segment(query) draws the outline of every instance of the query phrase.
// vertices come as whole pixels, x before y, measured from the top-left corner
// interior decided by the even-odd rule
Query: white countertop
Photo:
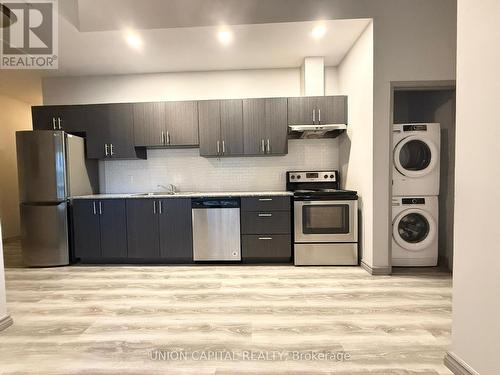
[[[125,199],[138,198],[136,199],[145,198],[162,198],[160,199],[169,198],[187,198],[210,197],[245,197],[268,196],[292,196],[294,193],[287,191],[248,191],[224,192],[219,191],[215,192],[179,192],[175,194],[166,194],[156,193],[153,195],[146,195],[149,193],[110,194],[97,194],[71,197],[71,199]]]

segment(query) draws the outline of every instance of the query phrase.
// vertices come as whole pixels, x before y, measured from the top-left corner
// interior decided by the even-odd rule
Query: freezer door
[[[63,131],[17,131],[16,135],[20,200],[22,202],[58,202],[66,199],[66,188],[65,135]]]
[[[68,265],[69,261],[68,231],[67,214],[67,203],[63,202],[58,204],[42,205],[20,204],[21,224],[21,241],[24,265],[38,267]]]

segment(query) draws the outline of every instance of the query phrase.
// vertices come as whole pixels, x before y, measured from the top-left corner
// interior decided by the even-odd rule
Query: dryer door
[[[401,212],[396,218],[393,223],[393,237],[397,244],[406,250],[415,251],[425,250],[435,239],[437,232],[437,226],[433,217],[426,211],[417,208],[413,208]]]
[[[397,170],[402,174],[408,177],[422,177],[430,173],[436,166],[439,160],[439,153],[435,144],[430,140],[425,137],[416,135],[412,135],[401,140],[394,148],[394,164]]]

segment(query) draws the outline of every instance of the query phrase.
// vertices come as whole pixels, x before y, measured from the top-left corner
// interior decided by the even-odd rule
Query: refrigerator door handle
[[[105,153],[106,158],[107,157],[109,153],[108,150],[108,144],[106,144],[104,145]]]
[[[54,117],[52,118],[53,130],[56,130],[56,121]]]
[[[99,215],[102,215],[102,204],[100,200],[99,203]]]
[[[94,200],[93,205],[93,214],[96,215],[97,214],[96,207],[96,203]]]
[[[62,129],[61,124],[61,120],[58,116],[58,129],[61,130]]]

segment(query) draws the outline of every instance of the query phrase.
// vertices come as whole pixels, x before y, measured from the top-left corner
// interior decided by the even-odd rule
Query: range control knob
[[[324,177],[326,180],[328,177],[328,175],[325,174]]]
[[[295,179],[295,175],[291,175],[290,177],[292,180]]]
[[[297,179],[300,179],[301,177],[301,175],[297,175]]]
[[[332,178],[333,180],[334,176],[333,174],[329,176],[331,177],[329,178]]]

